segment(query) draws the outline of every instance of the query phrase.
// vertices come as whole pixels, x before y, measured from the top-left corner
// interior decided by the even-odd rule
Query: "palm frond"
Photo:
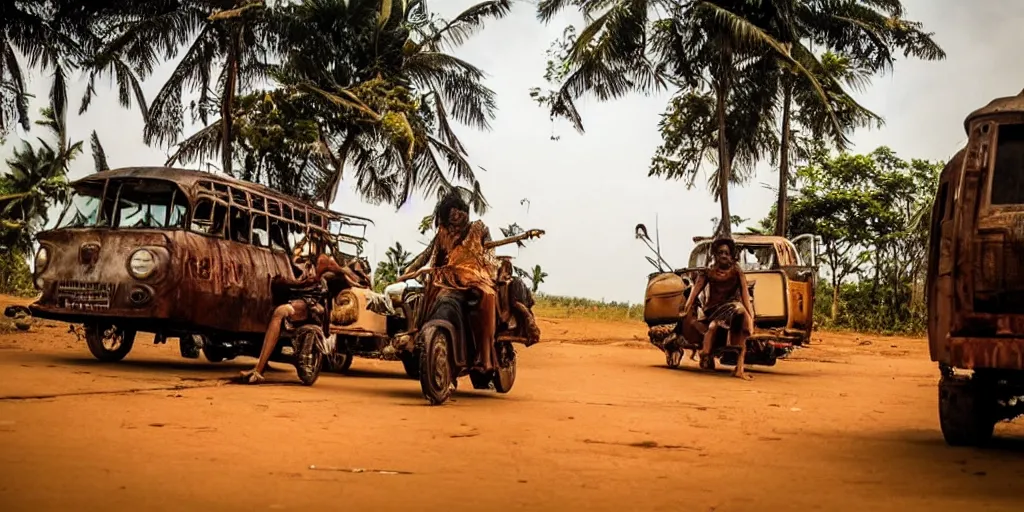
[[[463,11],[434,33],[423,44],[428,48],[435,48],[441,46],[446,46],[450,48],[461,46],[474,34],[483,28],[487,19],[500,19],[506,16],[511,10],[512,0],[488,0],[472,6]]]
[[[91,136],[91,146],[95,167],[95,172],[101,172],[109,169],[104,149],[101,144],[97,133],[94,129]]]

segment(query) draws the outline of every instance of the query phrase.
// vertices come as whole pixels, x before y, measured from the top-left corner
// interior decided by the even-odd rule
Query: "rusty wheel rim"
[[[445,390],[450,384],[450,371],[448,363],[446,341],[442,335],[438,335],[441,339],[432,344],[432,351],[431,356],[433,360],[433,370],[431,378],[436,390]]]

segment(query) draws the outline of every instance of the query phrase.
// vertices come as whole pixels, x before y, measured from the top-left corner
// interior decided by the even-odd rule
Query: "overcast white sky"
[[[517,264],[524,267],[540,264],[550,275],[540,290],[545,293],[634,302],[641,302],[650,266],[643,257],[650,251],[633,236],[633,226],[642,221],[653,231],[656,214],[659,218],[663,253],[671,264],[682,267],[692,246],[692,236],[708,235],[719,209],[703,186],[689,191],[682,183],[647,178],[649,160],[660,141],[656,124],[669,96],[634,96],[614,103],[580,102],[587,133],[581,136],[563,121],[553,127],[560,140],[551,141],[552,125],[546,113],[528,97],[529,88],[542,85],[546,50],[571,18],[545,26],[536,21],[534,4],[520,2],[509,17],[492,24],[455,53],[489,72],[488,85],[497,92],[500,110],[491,132],[482,133],[464,127],[459,131],[474,163],[489,170],[477,173],[492,209],[483,219],[499,237],[498,227],[517,221],[522,227],[546,229],[547,235],[518,251]],[[859,100],[887,120],[884,129],[857,133],[854,151],[865,152],[886,144],[904,158],[948,159],[965,140],[962,123],[965,115],[997,96],[1015,95],[1024,89],[1024,70],[1018,52],[1024,41],[1024,3],[1019,0],[904,0],[910,19],[923,21],[949,55],[941,62],[898,61],[891,75],[879,78]],[[98,130],[112,168],[163,164],[167,152],[143,145],[141,114],[118,107],[113,90],[97,99],[86,115],[69,119],[71,140],[87,140],[92,130]],[[374,218],[367,254],[374,264],[396,240],[418,253],[418,221],[431,210],[434,201],[414,200],[397,212],[392,207],[365,205],[345,186],[332,209]],[[777,183],[777,173],[765,164],[749,187],[731,190],[733,213],[756,221],[766,215],[775,198],[761,183]],[[433,0],[431,7],[447,17],[456,13],[476,0]],[[44,105],[49,86],[48,77],[33,77],[34,112]],[[88,150],[73,164],[72,179],[92,172],[93,164]],[[151,100],[170,69],[166,67],[144,87]],[[84,84],[79,81],[72,86],[72,112],[76,112]],[[0,156],[6,156],[19,134],[12,133]],[[529,209],[519,203],[529,198]]]

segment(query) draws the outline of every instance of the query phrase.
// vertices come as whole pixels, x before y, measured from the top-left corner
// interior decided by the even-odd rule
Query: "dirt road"
[[[0,510],[399,510],[403,511],[498,510],[716,511],[765,510],[1019,510],[1024,496],[1024,428],[1015,423],[997,426],[997,449],[951,449],[942,442],[936,418],[937,370],[928,360],[924,340],[823,334],[809,347],[773,368],[755,370],[752,383],[695,370],[691,361],[681,370],[664,369],[662,355],[639,340],[645,333],[641,325],[573,320],[542,320],[546,343],[522,350],[516,388],[508,395],[471,391],[464,381],[452,404],[428,408],[415,382],[405,378],[399,363],[357,359],[349,376],[326,375],[312,388],[298,386],[294,371],[278,363],[268,377],[272,385],[247,387],[223,382],[252,363],[249,359],[217,364],[179,358],[174,341],[156,347],[141,335],[128,359],[115,365],[96,362],[63,324],[40,321],[28,332],[0,333]],[[389,470],[392,474],[343,472],[353,468]]]

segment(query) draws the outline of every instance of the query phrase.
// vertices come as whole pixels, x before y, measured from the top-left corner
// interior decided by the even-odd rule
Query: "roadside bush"
[[[815,296],[815,324],[817,329],[837,329],[886,334],[897,334],[920,335],[925,333],[927,328],[927,313],[923,302],[914,300],[912,290],[907,286],[892,287],[881,283],[863,282],[845,283],[840,288],[839,310],[837,318],[833,321],[831,314],[833,293],[830,285],[820,282]]]
[[[34,296],[36,291],[32,283],[31,271],[25,259],[19,254],[13,251],[7,251],[0,254],[0,293],[21,296]]]
[[[539,316],[559,318],[589,318],[605,320],[633,320],[640,321],[643,317],[643,304],[638,304],[598,301],[584,298],[557,296],[540,293],[535,296],[534,312]]]

